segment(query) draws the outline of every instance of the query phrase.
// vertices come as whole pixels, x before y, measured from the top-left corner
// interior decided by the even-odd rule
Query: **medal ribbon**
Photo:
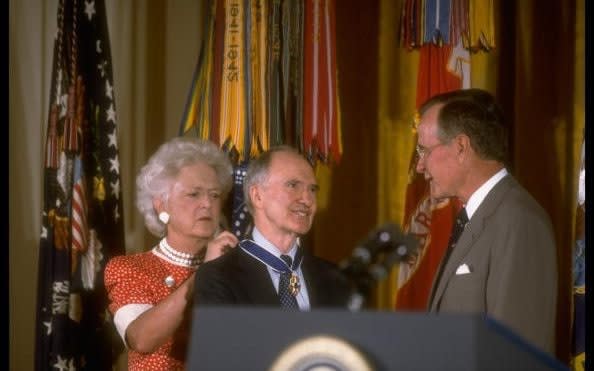
[[[270,267],[274,270],[281,273],[291,273],[300,267],[303,257],[299,248],[293,260],[292,267],[288,267],[286,263],[282,259],[278,258],[251,240],[246,239],[240,242],[239,247],[251,256]]]

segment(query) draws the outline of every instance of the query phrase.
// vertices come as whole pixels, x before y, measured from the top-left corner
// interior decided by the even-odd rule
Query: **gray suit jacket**
[[[430,312],[483,313],[502,322],[527,340],[547,352],[554,353],[557,291],[557,263],[554,236],[549,216],[533,198],[511,175],[507,175],[491,190],[471,218],[445,266],[440,281],[433,283],[429,306]]]

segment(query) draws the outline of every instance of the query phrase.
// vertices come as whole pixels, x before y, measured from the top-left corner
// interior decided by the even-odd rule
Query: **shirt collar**
[[[261,232],[254,226],[252,234],[253,241],[268,252],[274,255],[275,257],[280,258],[281,254],[280,250],[267,239],[263,236]],[[285,255],[289,255],[294,260],[296,252],[299,244],[299,239],[298,237],[293,245]]]
[[[494,175],[482,185],[472,194],[467,203],[465,207],[469,220],[478,208],[485,198],[491,189],[503,178],[508,174],[507,169],[503,168]]]

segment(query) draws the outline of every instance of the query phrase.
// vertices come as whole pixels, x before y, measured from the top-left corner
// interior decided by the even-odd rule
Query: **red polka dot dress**
[[[116,257],[109,261],[105,270],[105,284],[110,301],[109,309],[114,317],[114,322],[118,331],[126,343],[125,332],[128,325],[145,311],[156,305],[172,293],[196,270],[195,266],[190,266],[173,261],[163,254],[158,246],[148,252]],[[183,370],[189,337],[189,319],[190,312],[186,312],[184,320],[173,336],[152,353],[140,353],[128,348],[128,367],[129,371],[140,370]]]

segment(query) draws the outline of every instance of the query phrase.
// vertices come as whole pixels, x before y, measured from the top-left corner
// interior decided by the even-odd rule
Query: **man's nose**
[[[316,202],[316,193],[310,189],[306,188],[301,194],[301,202],[310,207]]]

